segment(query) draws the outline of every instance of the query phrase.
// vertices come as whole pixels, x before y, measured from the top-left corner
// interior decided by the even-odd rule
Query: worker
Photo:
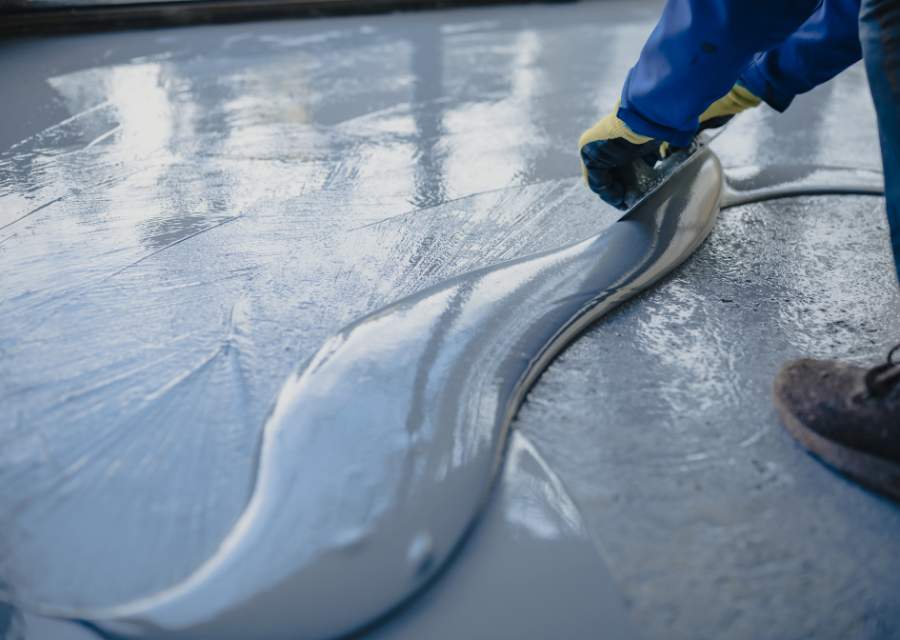
[[[732,117],[763,102],[780,112],[786,110],[794,97],[826,81],[863,58],[877,116],[885,183],[886,206],[896,271],[900,279],[900,0],[668,0],[660,19],[628,75],[616,107],[581,136],[579,148],[587,185],[611,205],[625,209],[627,185],[634,183],[635,164],[666,153],[669,147],[688,147],[699,130],[723,125]],[[817,457],[858,482],[900,501],[900,344],[888,354],[887,362],[869,369],[838,361],[803,359],[787,363],[774,381],[775,402],[787,430]]]

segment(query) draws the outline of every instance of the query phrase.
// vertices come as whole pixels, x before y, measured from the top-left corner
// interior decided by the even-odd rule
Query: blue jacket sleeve
[[[698,116],[714,101],[727,93],[757,53],[765,51],[781,43],[804,23],[815,10],[820,0],[668,0],[660,19],[645,45],[637,63],[629,72],[623,91],[618,116],[635,132],[665,140],[679,146],[688,146],[698,126]]]
[[[860,59],[862,55],[859,32],[860,0],[824,0],[812,16],[781,45],[756,56],[740,77],[739,82],[775,109],[784,111],[796,95],[806,92],[827,81]]]

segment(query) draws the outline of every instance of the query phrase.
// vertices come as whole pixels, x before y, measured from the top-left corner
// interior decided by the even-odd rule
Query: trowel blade
[[[707,146],[724,131],[725,127],[721,127],[711,134],[707,131],[699,133],[689,147],[675,151],[665,158],[660,160],[652,167],[642,158],[636,160],[633,164],[632,171],[633,181],[627,186],[625,199],[628,212],[662,186],[670,178],[676,174],[685,161],[699,150]]]

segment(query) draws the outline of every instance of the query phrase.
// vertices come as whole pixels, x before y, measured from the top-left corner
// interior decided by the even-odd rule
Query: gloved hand
[[[734,116],[743,111],[757,106],[761,103],[761,99],[739,84],[735,84],[728,93],[711,104],[699,117],[699,125],[698,132],[708,129],[721,127],[728,123]],[[674,149],[665,141],[660,147],[659,154],[660,158],[666,158]]]
[[[655,164],[660,146],[659,141],[633,132],[616,114],[618,110],[618,103],[615,109],[582,134],[579,140],[579,147],[584,178],[590,189],[599,195],[606,202],[620,209],[628,208],[628,195],[634,191],[640,169],[639,164],[651,167]]]
[[[675,149],[666,142],[661,142],[634,132],[616,115],[618,108],[618,102],[613,111],[582,134],[579,144],[583,173],[588,186],[608,203],[621,209],[627,208],[629,194],[636,189],[641,163],[651,168],[658,159],[665,158]],[[709,106],[699,117],[699,131],[723,126],[737,114],[760,104],[761,100],[740,84],[735,84],[729,92]]]
[[[700,125],[699,130],[721,127],[739,113],[747,109],[758,106],[762,100],[740,84],[735,84],[727,94],[710,105],[699,117]]]

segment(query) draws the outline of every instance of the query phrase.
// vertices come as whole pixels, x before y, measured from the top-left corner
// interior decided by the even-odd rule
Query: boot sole
[[[803,425],[788,408],[776,391],[775,396],[775,403],[783,423],[788,432],[816,457],[830,467],[868,488],[900,502],[900,466],[867,453],[852,449],[825,438]]]

